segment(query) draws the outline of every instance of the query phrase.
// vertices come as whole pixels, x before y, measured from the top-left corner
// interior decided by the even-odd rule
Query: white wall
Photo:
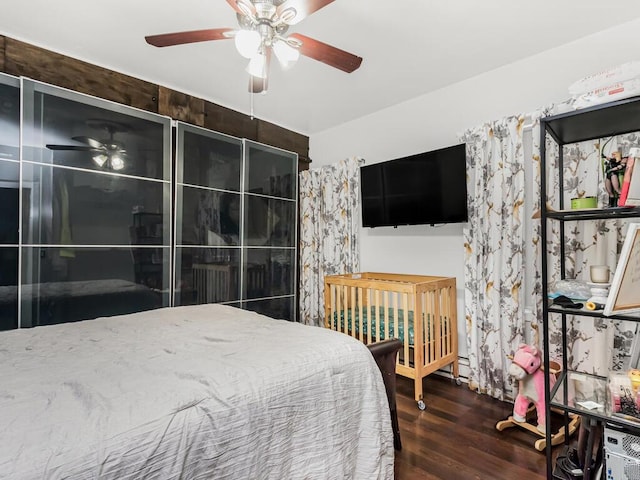
[[[459,143],[457,134],[482,123],[515,114],[524,114],[568,98],[568,86],[577,79],[640,57],[640,20],[635,20],[611,29],[600,32],[563,46],[486,73],[323,132],[310,136],[310,155],[313,169],[350,156],[361,156],[369,164],[443,147]],[[369,228],[361,230],[361,270],[452,276],[457,277],[460,354],[466,356],[466,348],[463,293],[463,255],[462,224],[438,227],[420,226]],[[535,31],[522,34],[535,35]],[[401,88],[400,84],[388,88]]]

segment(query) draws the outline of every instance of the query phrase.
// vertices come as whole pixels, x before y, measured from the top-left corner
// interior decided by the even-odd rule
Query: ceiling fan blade
[[[302,20],[313,13],[336,0],[287,0],[280,5],[277,9],[277,15],[280,16],[282,12],[290,8],[295,9],[296,15],[290,20],[286,24],[293,25],[298,23]]]
[[[100,149],[105,148],[103,144],[97,140],[93,138],[85,136],[76,136],[71,138],[73,139],[73,140],[87,144],[94,149]]]
[[[219,28],[215,29],[210,29],[190,31],[146,36],[145,39],[149,44],[158,47],[162,47],[208,41],[228,39],[232,37],[225,34],[234,30],[230,28]]]
[[[255,16],[256,11],[255,7],[251,1],[241,1],[242,6],[239,5],[237,0],[227,0],[227,2],[238,14],[244,15],[248,12]],[[247,11],[242,10],[244,6]]]
[[[306,36],[294,32],[289,38],[293,38],[303,43],[299,48],[301,54],[343,71],[347,73],[351,73],[360,67],[363,59],[355,55],[327,44]]]
[[[88,151],[93,152],[102,151],[102,149],[98,149],[88,146],[63,145],[47,144],[46,147],[51,150],[55,150],[78,151]]]

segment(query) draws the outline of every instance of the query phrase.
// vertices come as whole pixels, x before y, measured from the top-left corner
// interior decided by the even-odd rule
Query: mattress
[[[396,309],[388,307],[385,315],[385,307],[375,307],[362,308],[362,313],[363,335],[367,335],[371,324],[371,334],[374,339],[378,341],[390,338],[397,338],[404,342],[405,331],[404,322],[404,318],[405,314],[403,309],[397,309],[398,317],[398,334],[395,336],[395,315]],[[352,310],[346,309],[347,330],[354,331],[359,335],[360,325],[360,310],[357,308]],[[413,311],[408,311],[408,333],[409,345],[414,345],[414,326]],[[340,321],[340,329],[344,330],[345,310],[334,313],[334,328],[336,325],[336,321]],[[355,326],[353,325],[352,312],[355,319]],[[429,323],[426,324],[428,329]]]
[[[331,330],[270,319],[259,314],[221,305],[202,305],[161,309],[76,323],[0,332],[0,479],[235,479],[380,479],[393,478],[393,442],[387,398],[380,372],[366,346],[352,338]]]

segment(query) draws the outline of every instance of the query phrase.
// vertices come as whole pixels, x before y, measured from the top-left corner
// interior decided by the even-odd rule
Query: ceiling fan
[[[92,159],[99,168],[105,168],[117,171],[125,169],[126,152],[123,143],[114,139],[116,133],[121,132],[125,132],[129,130],[127,126],[123,124],[106,120],[88,120],[87,123],[90,127],[102,129],[106,130],[110,136],[107,139],[99,140],[86,136],[75,136],[71,139],[86,145],[69,145],[47,144],[46,147],[51,150],[80,151],[92,152]]]
[[[297,33],[286,35],[288,29],[316,11],[336,0],[226,0],[236,12],[240,29],[218,28],[146,36],[145,39],[151,46],[162,47],[206,41],[229,39],[234,38],[237,50],[243,56],[249,59],[247,70],[250,75],[249,91],[253,93],[266,93],[268,74],[272,51],[284,69],[293,65],[301,54],[348,73],[355,71],[361,64],[363,58],[314,39]]]

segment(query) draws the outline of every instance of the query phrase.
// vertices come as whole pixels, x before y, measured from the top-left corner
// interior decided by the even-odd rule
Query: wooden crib
[[[367,272],[326,276],[324,282],[325,327],[345,333],[367,344],[390,338],[399,338],[404,344],[399,353],[396,368],[397,373],[414,380],[416,400],[420,409],[424,409],[423,392],[423,377],[450,364],[453,377],[458,380],[457,316],[456,301],[456,278]]]

